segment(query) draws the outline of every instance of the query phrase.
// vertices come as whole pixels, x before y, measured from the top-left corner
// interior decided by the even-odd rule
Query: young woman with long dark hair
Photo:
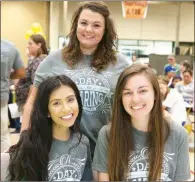
[[[82,114],[82,104],[79,91],[74,82],[70,78],[63,76],[57,76],[51,77],[41,83],[36,97],[30,121],[30,127],[22,132],[18,143],[10,148],[8,152],[1,154],[1,162],[2,168],[7,168],[7,175],[6,180],[11,181],[18,181],[22,180],[27,181],[86,181],[92,180],[91,159],[90,149],[88,140],[80,131],[80,122]],[[5,180],[4,175],[2,173],[1,180]]]

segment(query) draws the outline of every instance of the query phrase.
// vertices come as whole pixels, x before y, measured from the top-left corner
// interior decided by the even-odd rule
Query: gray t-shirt
[[[71,149],[70,148],[74,146],[78,143],[78,139],[77,134],[75,134],[67,141],[62,141],[55,139],[54,138],[52,144],[51,149],[49,154],[48,173],[48,180],[51,181],[92,181],[93,179],[92,177],[91,158],[89,143],[87,137],[83,136],[79,145]],[[9,163],[9,157],[10,159],[9,153],[2,153],[1,156],[1,170],[2,168],[1,177],[1,181],[8,180],[9,180],[9,176],[7,172],[7,168]]]
[[[163,163],[161,175],[161,181],[177,181],[186,180],[190,178],[190,166],[189,162],[188,143],[188,135],[185,129],[181,126],[173,122],[172,121],[171,128],[171,133],[165,145],[163,157]],[[135,150],[130,155],[129,163],[128,164],[129,168],[126,180],[137,181],[147,181],[147,178],[149,165],[147,161],[148,152],[148,148],[146,142],[148,133],[140,131],[134,128],[133,129],[133,136],[135,139]],[[108,173],[107,164],[108,166],[108,138],[107,140],[108,132],[108,128],[109,127],[105,126],[100,130],[97,142],[92,166],[93,169],[101,172]]]
[[[98,135],[98,133],[102,126],[106,124],[110,119],[113,96],[115,91],[116,84],[119,76],[124,69],[130,65],[126,57],[120,54],[116,54],[117,58],[117,63],[114,65],[110,64],[108,68],[104,71],[97,73],[90,65],[91,59],[92,61],[92,56],[84,55],[83,59],[76,65],[74,69],[70,68],[62,59],[62,50],[58,50],[51,53],[39,66],[35,74],[34,86],[38,87],[41,82],[49,77],[56,75],[64,74],[69,77],[75,82],[78,87],[82,99],[83,107],[83,113],[81,123],[81,129],[90,140],[90,144],[93,152]]]
[[[1,40],[1,106],[3,106],[7,104],[9,99],[9,83],[11,71],[12,69],[15,70],[16,70],[24,66],[19,53],[18,51],[11,42],[5,40]]]

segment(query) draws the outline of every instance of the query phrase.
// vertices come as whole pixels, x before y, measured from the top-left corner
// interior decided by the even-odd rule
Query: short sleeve
[[[188,135],[185,129],[183,127],[180,134],[180,136],[178,144],[178,153],[176,169],[174,182],[175,181],[182,181],[190,179],[190,169],[189,154],[188,139]]]
[[[45,58],[39,65],[35,73],[34,82],[34,84],[33,82],[34,86],[38,88],[41,82],[48,78],[49,76],[52,72],[51,60],[49,58],[49,56]]]
[[[13,69],[16,70],[22,67],[24,67],[24,65],[20,55],[17,49],[15,49],[15,58],[13,64]]]
[[[107,130],[108,126],[106,125],[107,126],[103,126],[99,133],[96,145],[95,150],[92,166],[92,169],[98,171],[106,173],[108,172],[108,147]]]

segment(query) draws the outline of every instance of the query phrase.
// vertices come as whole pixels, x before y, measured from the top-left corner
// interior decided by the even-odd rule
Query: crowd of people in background
[[[124,55],[116,52],[114,40],[118,37],[107,5],[102,2],[81,2],[73,15],[69,36],[69,43],[62,49],[48,53],[46,42],[43,36],[36,34],[30,36],[27,47],[28,61],[26,70],[16,48],[9,42],[1,40],[1,65],[4,71],[1,75],[1,166],[4,166],[1,176],[1,181],[88,181],[119,181],[126,180],[173,181],[188,180],[190,176],[190,170],[188,148],[188,133],[184,127],[188,120],[187,109],[193,110],[194,100],[193,67],[189,61],[185,60],[178,64],[173,53],[167,57],[168,63],[164,67],[162,76],[149,63],[143,64],[133,54],[131,63]],[[16,127],[16,132],[20,133],[20,138],[16,145],[11,145],[8,127],[9,123],[8,112],[9,86],[9,79],[18,79],[14,87],[16,94],[16,103],[22,115],[20,119],[22,126]]]

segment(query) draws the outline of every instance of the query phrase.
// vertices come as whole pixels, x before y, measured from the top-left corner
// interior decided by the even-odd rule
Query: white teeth
[[[94,37],[88,36],[84,36],[87,38],[92,39]]]
[[[68,119],[72,117],[74,115],[71,114],[66,116],[60,117],[63,119]]]
[[[135,107],[131,107],[136,110],[143,108],[145,106],[137,106]]]

